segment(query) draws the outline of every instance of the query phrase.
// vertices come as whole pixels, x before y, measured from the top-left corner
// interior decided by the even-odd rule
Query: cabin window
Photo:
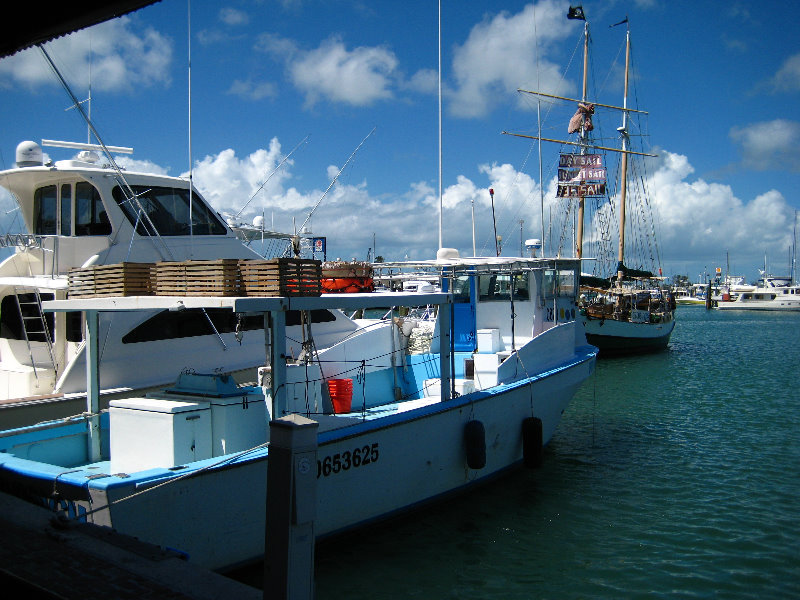
[[[545,269],[542,275],[541,297],[546,298],[551,298],[557,295],[557,271],[550,269]]]
[[[190,309],[183,311],[173,312],[168,310],[162,311],[133,329],[122,338],[123,343],[134,343],[200,336],[214,334],[214,328],[221,334],[235,332],[237,324],[237,316],[229,309],[210,309],[206,309],[207,319],[201,309]],[[240,330],[244,331],[249,330],[263,329],[263,317],[259,315],[243,316]],[[213,329],[209,321],[209,317],[214,325]]]
[[[51,337],[54,329],[54,313],[44,313],[44,321],[35,293],[25,293],[23,294],[5,296],[0,304],[0,337],[8,339],[19,340],[26,340],[26,332],[28,341],[45,342],[49,339],[43,327],[45,322]],[[40,293],[39,297],[43,301],[55,299],[53,293]],[[25,327],[24,325],[21,317],[25,317]]]
[[[479,278],[479,295],[481,301],[511,301],[512,278],[513,280],[513,293],[514,299],[523,301],[529,299],[528,284],[528,276],[521,274],[517,274],[512,277],[509,273],[500,275],[484,275]]]
[[[454,303],[470,303],[470,276],[463,275],[458,277],[453,281],[452,290]]]
[[[557,296],[568,297],[574,297],[576,293],[576,274],[574,270],[562,270],[548,269],[544,271],[542,281],[542,296],[545,298],[552,298]]]
[[[311,323],[333,322],[337,319],[330,311],[323,309],[310,310]],[[301,311],[297,310],[289,310],[286,314],[286,326],[301,325]]]
[[[70,236],[72,233],[72,186],[69,184],[65,184],[61,186],[61,217],[60,230],[62,236]]]
[[[54,184],[37,189],[34,194],[34,234],[39,235],[57,235],[58,204],[57,188]]]
[[[214,335],[214,330],[201,309],[188,309],[183,311],[174,312],[166,310],[159,313],[133,329],[122,338],[123,343],[133,343],[164,340],[207,335]],[[238,315],[227,309],[206,309],[207,314],[220,334],[236,332]],[[263,330],[264,320],[261,314],[242,315],[239,331]],[[336,317],[329,310],[320,309],[311,311],[311,324],[335,321]],[[300,325],[300,311],[291,310],[286,313],[286,326]]]
[[[136,198],[128,199],[126,193],[118,186],[113,189],[113,196],[132,225],[136,225],[136,230],[139,235],[181,236],[190,234],[189,217],[189,193],[187,189],[144,186],[131,186]],[[197,194],[193,192],[192,197],[191,234],[196,235],[226,235],[227,229]]]
[[[85,182],[76,183],[75,236],[106,235],[111,235],[111,226],[98,190],[92,184]],[[64,199],[62,193],[62,207]]]
[[[573,297],[576,293],[576,274],[574,270],[560,270],[558,273],[558,292],[560,296]]]

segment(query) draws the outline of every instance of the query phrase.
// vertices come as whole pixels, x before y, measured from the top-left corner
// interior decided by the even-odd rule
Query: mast
[[[443,206],[442,183],[442,80],[441,76],[442,70],[441,43],[441,0],[439,0],[438,5],[438,122],[439,126],[438,135],[438,179],[439,211],[438,235],[439,249],[443,247]]]
[[[585,200],[584,196],[579,196],[578,201],[578,219],[576,237],[576,254],[577,258],[582,258],[583,250],[583,240],[584,220]],[[589,28],[588,21],[584,21],[584,44],[583,67],[582,96],[582,102],[585,103],[587,98],[588,62],[588,50]],[[586,149],[585,143],[587,133],[583,124],[580,132],[581,148],[581,154],[586,154]]]
[[[627,109],[627,103],[629,80],[630,36],[629,24],[626,29],[626,49],[625,66],[624,93],[622,117],[622,125],[618,130],[621,135],[622,150],[621,163],[621,174],[619,232],[619,238],[617,276],[617,288],[622,286],[624,263],[625,220],[625,216],[627,184],[627,164],[628,160],[627,147],[628,138],[627,127],[628,114]]]

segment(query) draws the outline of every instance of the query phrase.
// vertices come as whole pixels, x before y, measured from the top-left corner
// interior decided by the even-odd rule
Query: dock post
[[[87,405],[86,410],[89,415],[87,420],[88,432],[88,454],[90,462],[96,462],[101,460],[99,394],[99,321],[98,310],[86,310],[85,315],[85,354],[87,379],[86,383],[87,399]]]
[[[300,415],[292,414],[270,422],[270,444],[268,460],[267,485],[264,577],[263,596],[265,600],[311,600],[314,595],[314,565],[317,459],[317,433],[319,424]]]

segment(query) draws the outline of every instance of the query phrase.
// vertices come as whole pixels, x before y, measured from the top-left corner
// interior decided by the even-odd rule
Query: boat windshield
[[[567,297],[574,297],[576,292],[576,274],[574,270],[568,269],[557,270],[551,269],[546,269],[543,274],[542,297],[549,298],[558,296]]]
[[[145,236],[158,234],[164,236],[190,235],[188,190],[179,188],[140,186],[130,186],[137,198],[129,200],[121,187],[117,186],[113,190],[114,198],[132,225],[136,225],[136,233]],[[193,192],[192,197],[191,234],[196,235],[225,235],[227,231],[224,225],[201,199]],[[141,214],[140,209],[147,215]]]

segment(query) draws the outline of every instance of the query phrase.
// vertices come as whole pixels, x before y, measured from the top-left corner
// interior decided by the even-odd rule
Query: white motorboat
[[[99,146],[47,141],[48,145],[81,150],[76,158],[44,164],[41,145],[25,141],[17,147],[16,167],[0,172],[0,184],[15,197],[26,233],[3,238],[4,246],[12,246],[15,252],[0,264],[0,400],[21,399],[50,404],[50,417],[75,414],[72,397],[86,392],[84,326],[80,313],[54,315],[42,313],[41,302],[66,299],[69,270],[73,268],[128,263],[153,263],[168,261],[264,258],[243,244],[236,234],[195,189],[190,204],[188,180],[152,174],[121,171],[103,163],[98,154]],[[102,346],[100,387],[104,390],[139,389],[168,384],[183,367],[201,372],[251,370],[263,363],[263,324],[258,316],[235,314],[229,309],[205,307],[183,311],[160,310],[104,314],[99,323]],[[334,340],[356,326],[341,313],[324,311],[312,315],[318,322],[318,342],[326,343],[324,329],[334,332]],[[301,339],[296,316],[288,324],[295,329],[293,339]],[[296,355],[301,351],[299,342],[287,349]]]
[[[780,311],[791,310],[800,310],[800,285],[783,285],[779,286],[760,287],[750,290],[740,292],[734,300],[727,302],[719,302],[715,308],[723,310],[776,310]]]

